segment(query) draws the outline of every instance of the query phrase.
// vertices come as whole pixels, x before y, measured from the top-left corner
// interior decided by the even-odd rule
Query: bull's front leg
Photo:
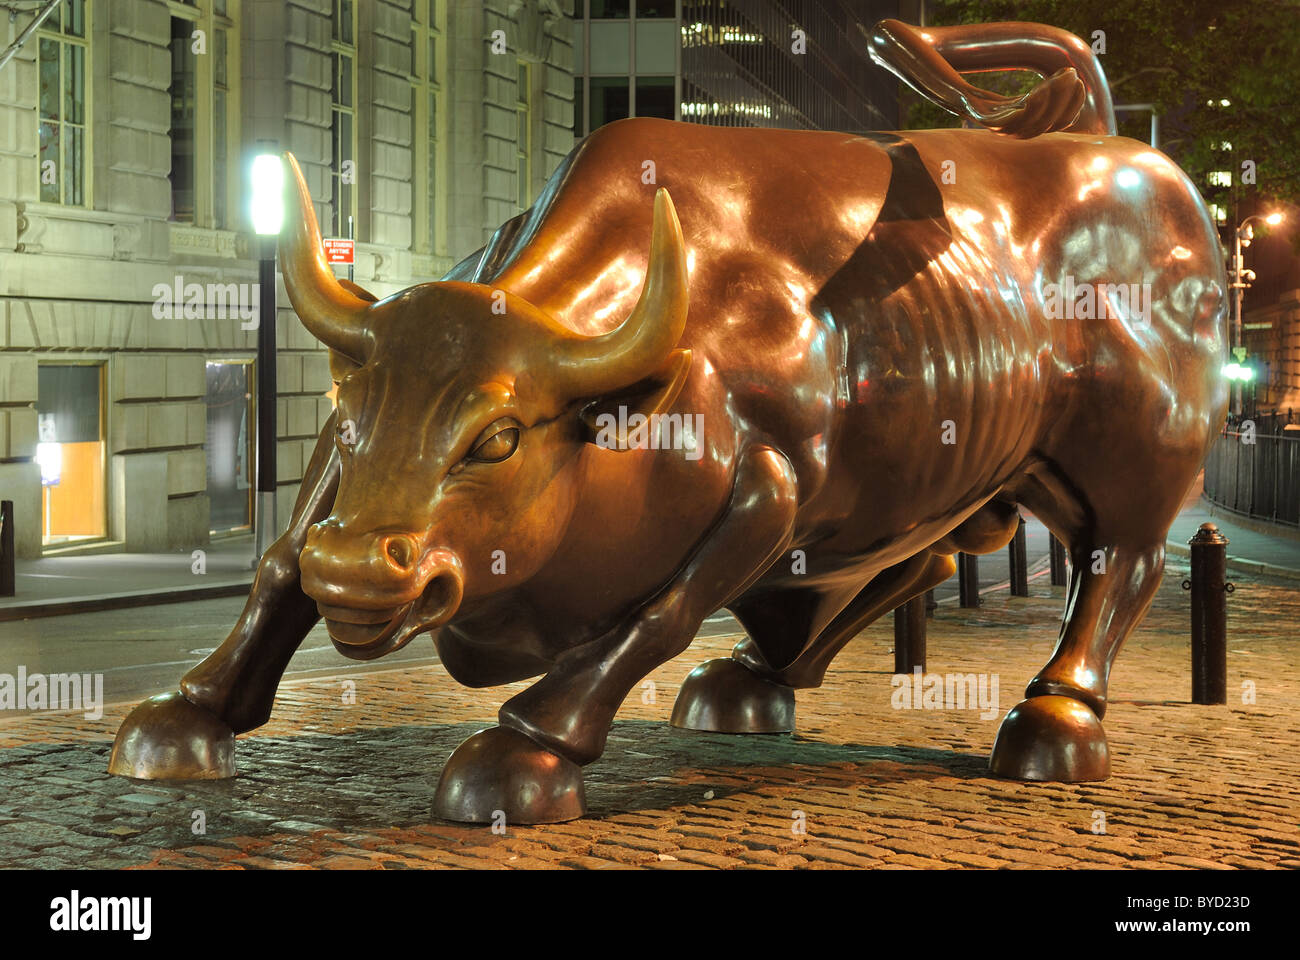
[[[263,555],[241,618],[221,646],[183,677],[179,691],[156,696],[138,705],[121,724],[110,756],[109,773],[143,779],[216,779],[235,776],[233,735],[261,726],[269,718],[277,686],[293,654],[319,617],[315,604],[300,588],[298,561],[309,528],[329,515],[338,486],[340,459],[334,446],[335,416],[330,414],[307,469],[288,529]]]
[[[579,818],[586,810],[580,767],[600,757],[615,714],[626,697],[650,671],[686,650],[705,618],[747,588],[787,546],[792,534],[798,494],[793,468],[783,455],[769,447],[756,447],[742,456],[726,512],[669,584],[624,623],[594,641],[566,652],[540,681],[502,706],[499,726],[475,734],[458,747],[445,765],[435,798],[435,813],[449,820],[487,823],[502,814],[513,823],[548,823]]]

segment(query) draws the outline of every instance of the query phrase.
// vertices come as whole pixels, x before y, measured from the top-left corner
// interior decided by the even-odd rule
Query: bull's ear
[[[628,443],[629,421],[636,413],[648,418],[655,414],[662,414],[670,409],[684,385],[691,366],[692,355],[690,349],[676,349],[670,354],[668,360],[655,373],[623,390],[596,400],[584,407],[580,415],[584,430],[584,440],[607,448],[623,450],[637,447]]]
[[[331,349],[328,353],[331,378],[336,383],[341,382],[346,376],[361,368],[360,364],[338,351]]]
[[[329,349],[329,362],[332,379],[336,382],[340,382],[349,374],[360,368],[361,364],[337,350]],[[337,282],[346,289],[353,293],[366,302],[377,302],[377,298],[368,291],[351,281],[341,277]]]

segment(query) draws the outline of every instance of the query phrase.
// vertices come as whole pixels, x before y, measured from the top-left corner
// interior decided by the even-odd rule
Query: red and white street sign
[[[354,250],[355,244],[354,240],[346,238],[325,238],[323,242],[327,262],[331,264],[354,264]]]

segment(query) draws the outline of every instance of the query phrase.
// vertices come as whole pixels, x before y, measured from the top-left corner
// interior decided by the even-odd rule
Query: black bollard
[[[1054,586],[1065,586],[1067,582],[1067,564],[1064,544],[1054,535],[1049,534],[1050,583]]]
[[[16,591],[15,582],[16,570],[13,519],[13,500],[0,501],[0,596],[14,596]]]
[[[1024,518],[1020,517],[1017,529],[1009,545],[1010,591],[1012,596],[1029,597],[1027,573],[1026,528]]]
[[[958,553],[958,567],[960,606],[966,608],[978,607],[980,605],[978,563],[978,555],[963,553]]]
[[[926,656],[926,596],[921,594],[908,601],[894,610],[895,664],[894,672],[898,674],[911,673],[918,667],[924,672]]]
[[[1191,578],[1182,585],[1191,592],[1192,702],[1198,704],[1226,704],[1226,596],[1236,588],[1226,581],[1226,547],[1230,541],[1217,530],[1215,523],[1202,523],[1195,535],[1188,542],[1191,549]]]

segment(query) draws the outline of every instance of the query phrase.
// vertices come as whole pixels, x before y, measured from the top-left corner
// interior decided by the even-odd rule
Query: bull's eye
[[[502,418],[492,424],[481,433],[467,459],[479,462],[497,462],[505,460],[513,454],[518,444],[520,431],[517,422],[507,418]]]

